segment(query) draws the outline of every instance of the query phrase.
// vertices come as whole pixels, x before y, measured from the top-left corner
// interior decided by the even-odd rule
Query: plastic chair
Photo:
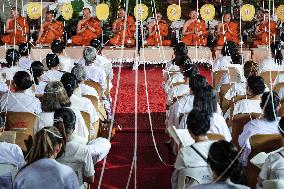
[[[81,114],[84,120],[90,134],[91,122],[90,114],[86,112],[82,111],[80,111]],[[90,141],[91,137],[89,134],[88,140]]]
[[[84,84],[85,84],[91,87],[95,88],[99,96],[99,99],[102,103],[102,87],[100,83],[94,81],[86,80],[85,79]]]
[[[91,101],[95,108],[98,113],[99,109],[99,99],[96,98],[98,97],[91,95],[83,95],[83,97],[88,98],[90,101],[91,99]]]
[[[281,72],[275,71],[264,71],[266,72],[262,72],[260,75],[264,80],[265,84],[270,88],[271,84],[272,86],[274,82],[277,77],[280,73]]]
[[[284,81],[283,83],[279,83],[277,84],[273,87],[273,91],[275,91],[278,95],[279,93],[281,88],[284,87]]]
[[[226,70],[221,70],[213,72],[213,84],[215,89],[218,85],[219,85],[222,78],[225,74],[229,74],[230,78],[230,82],[237,83],[241,82],[241,77],[239,71],[238,72],[237,68],[233,67],[230,67]]]
[[[219,134],[211,133],[207,133],[207,136],[209,140],[218,140],[216,141],[221,140],[225,140],[225,137],[223,135]]]
[[[267,180],[263,181],[263,189],[283,189],[284,187],[284,180],[282,179],[276,179],[272,180]]]
[[[230,101],[223,97],[225,96],[225,95],[233,85],[232,83],[230,84],[222,84],[220,90],[219,95],[221,108],[223,112],[225,112],[229,109],[230,105]]]
[[[25,155],[31,148],[32,144],[32,135],[22,132],[16,132],[16,137],[15,144],[17,144],[22,150]]]
[[[15,144],[16,136],[16,132],[14,131],[4,131],[0,137],[0,142],[5,142]]]

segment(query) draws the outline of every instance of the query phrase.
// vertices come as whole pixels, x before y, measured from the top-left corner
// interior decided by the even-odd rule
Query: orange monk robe
[[[232,41],[237,44],[239,44],[238,34],[239,36],[238,28],[238,24],[234,22],[228,22],[230,23],[225,23],[223,27],[221,27],[221,31],[225,30],[225,35],[223,34],[219,35],[218,38],[217,45],[219,46],[223,46],[225,41]],[[228,30],[227,32],[228,28],[231,30],[231,34]]]
[[[199,35],[195,33],[189,34],[180,39],[182,41],[187,45],[194,46],[196,45],[201,46],[205,46],[207,44],[207,40],[206,36],[207,34],[205,22],[202,20],[196,20],[189,24],[186,31],[186,32],[191,31],[197,30],[195,31],[199,32],[203,32]]]
[[[276,34],[276,26],[277,28],[276,22],[275,22],[271,20],[270,22],[270,26],[269,27],[269,22],[265,23],[262,23],[259,27],[259,31],[263,32],[262,33],[258,35],[256,35],[256,40],[254,42],[254,46],[261,45],[270,45],[269,42],[269,37],[270,39],[270,43],[272,43]]]
[[[150,46],[168,46],[172,43],[171,42],[170,40],[164,40],[164,37],[168,35],[168,26],[166,22],[167,21],[162,20],[152,26],[151,31],[155,31],[155,34],[151,36],[148,37],[147,41],[147,45]]]
[[[50,43],[54,40],[61,39],[63,35],[63,23],[59,21],[48,21],[50,22],[45,22],[43,28],[43,32],[40,38],[39,39],[39,43],[46,44],[52,44]],[[53,31],[49,28],[51,27],[55,29],[55,31]]]
[[[134,35],[136,31],[136,28],[134,19],[132,16],[128,16],[126,22],[125,36],[124,41],[124,45],[126,45],[128,47],[133,47],[135,44]],[[111,45],[120,46],[122,45],[123,38],[124,32],[123,27],[124,29],[124,19],[120,18],[119,18],[113,23],[112,30],[114,31],[121,30],[112,37],[109,42],[110,42]]]
[[[1,37],[1,39],[4,43],[9,44],[17,44],[27,42],[26,36],[27,38],[27,34],[29,31],[29,27],[27,21],[24,17],[19,16],[16,20],[14,19],[10,21],[7,27],[8,30],[15,29],[16,29],[16,31],[5,35]],[[18,25],[19,28],[17,28]],[[15,27],[16,24],[16,28]]]
[[[102,30],[100,26],[100,24],[98,20],[94,18],[90,18],[90,19],[86,21],[82,24],[80,29],[86,28],[88,25],[96,30],[94,32],[88,28],[86,30],[79,34],[72,37],[72,41],[73,45],[79,45],[77,46],[83,45],[87,46],[90,45],[90,41],[93,39],[95,39],[100,35],[102,34]]]

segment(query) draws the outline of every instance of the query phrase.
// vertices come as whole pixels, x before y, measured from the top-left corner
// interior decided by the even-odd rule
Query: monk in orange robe
[[[124,40],[124,45],[128,47],[132,47],[136,44],[135,43],[134,35],[136,31],[135,22],[134,18],[131,16],[126,17],[126,21],[125,20],[125,12],[124,8],[120,8],[118,11],[118,19],[113,22],[112,26],[112,30],[114,34],[114,35],[109,41],[111,45],[120,46],[123,44],[122,40],[123,41]],[[126,23],[125,33],[124,31],[124,22],[127,22]]]
[[[61,40],[63,35],[63,23],[59,21],[54,20],[54,16],[52,12],[48,11],[46,13],[46,20],[43,24],[41,29],[39,33],[39,36],[36,42],[36,43],[45,44],[51,44],[53,40]]]
[[[93,39],[95,39],[102,34],[102,30],[98,21],[90,16],[91,12],[89,8],[84,8],[83,11],[83,19],[78,22],[77,29],[77,35],[72,37],[72,41],[73,45],[79,45],[77,46],[83,45],[87,46],[90,45],[90,41]]]
[[[146,45],[151,46],[168,46],[172,43],[171,42],[170,40],[164,40],[164,37],[168,35],[168,25],[165,20],[162,20],[162,14],[159,12],[157,12],[156,16],[156,20],[152,22],[148,25],[149,36],[147,40],[146,41]]]
[[[196,10],[191,10],[189,15],[190,19],[187,21],[185,23],[183,27],[182,33],[184,37],[180,39],[187,45],[192,46],[198,45],[196,46],[205,46],[207,43],[207,39],[206,34],[207,36],[206,26],[204,21],[197,18],[197,14]]]
[[[223,17],[223,23],[219,23],[217,27],[217,32],[218,36],[217,45],[219,46],[223,46],[226,40],[227,41],[232,41],[237,44],[239,44],[238,34],[239,36],[238,28],[238,24],[234,22],[231,21],[231,14],[229,13],[225,13]]]
[[[29,28],[27,20],[23,17],[20,16],[19,11],[18,9],[14,7],[12,10],[11,14],[12,18],[9,18],[6,23],[6,32],[9,33],[1,37],[2,41],[6,44],[16,44],[23,43],[27,42],[27,33],[29,33]]]
[[[271,44],[268,44],[273,42],[276,35],[276,27],[277,25],[275,21],[271,20],[269,20],[269,12],[265,11],[263,14],[263,20],[259,23],[257,24],[256,29],[256,39],[254,42],[254,46],[261,45],[269,45]]]

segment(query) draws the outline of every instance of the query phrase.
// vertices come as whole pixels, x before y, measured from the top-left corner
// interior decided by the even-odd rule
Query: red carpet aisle
[[[112,147],[108,157],[101,189],[111,189],[126,188],[127,181],[133,156],[134,146],[134,101],[135,95],[134,91],[135,83],[135,72],[128,68],[124,67],[122,70],[119,91],[117,109],[115,117],[115,126],[119,124],[122,128],[122,131],[118,131],[112,140]],[[152,140],[149,123],[145,91],[144,76],[143,70],[139,70],[138,89],[138,132],[137,187],[140,189],[164,189],[171,188],[170,179],[172,172],[172,167],[168,167],[162,164],[156,154]],[[162,70],[160,66],[147,67],[147,75],[150,105],[155,138],[157,143],[157,147],[164,161],[170,164],[173,164],[175,159],[171,152],[164,144],[164,142],[169,139],[164,132],[165,108],[165,95],[162,86],[163,79],[162,76]],[[102,166],[102,162],[96,165],[95,183],[92,187],[92,189],[96,189],[97,188]],[[115,86],[118,70],[116,67],[113,83]],[[129,189],[135,188],[134,187],[133,173]],[[113,86],[112,96],[114,97],[115,87]],[[205,72],[206,76],[208,73],[206,70]]]

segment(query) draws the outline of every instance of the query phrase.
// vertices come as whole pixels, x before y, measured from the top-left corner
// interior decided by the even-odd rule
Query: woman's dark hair
[[[239,161],[237,157],[238,155],[238,151],[236,147],[231,143],[224,140],[219,140],[221,141],[214,142],[210,147],[207,161],[211,168],[218,177],[221,176],[221,178],[219,178],[219,181],[224,181],[231,177],[234,173],[238,171],[238,173],[241,166]]]
[[[275,121],[277,118],[278,113],[277,112],[277,107],[278,107],[280,103],[280,99],[277,93],[273,91],[271,93],[271,91],[269,92],[264,92],[262,96],[261,103],[260,105],[264,112],[264,118],[265,118],[269,121]]]
[[[42,74],[43,76],[44,70],[44,65],[39,61],[35,61],[31,64],[30,71],[31,73],[34,78],[34,81],[37,86],[39,83],[38,76],[39,78]]]
[[[184,67],[183,69],[183,73],[184,77],[188,78],[192,78],[193,77],[199,73],[199,70],[196,64],[192,64],[192,63],[189,57],[185,56],[181,58],[181,63]]]
[[[62,53],[65,48],[65,45],[62,41],[58,40],[54,40],[51,44],[51,49],[53,53]]]
[[[201,87],[196,89],[194,96],[193,107],[204,111],[211,117],[213,113],[215,113],[217,110],[217,103],[216,94],[212,86],[208,85],[207,86]]]
[[[71,73],[67,73],[67,72],[63,74],[61,78],[61,82],[63,85],[67,93],[67,94],[69,97],[72,96],[73,93],[76,88],[78,88],[78,81],[75,75]]]
[[[101,51],[103,48],[101,43],[100,40],[96,39],[92,39],[90,42],[90,46],[94,47],[98,52],[102,52]]]
[[[258,75],[258,71],[259,67],[258,63],[257,63],[253,61],[249,61],[245,62],[243,70],[244,70],[244,75],[246,79],[250,76],[253,75]]]
[[[265,90],[265,84],[263,78],[260,76],[253,75],[248,77],[247,82],[248,87],[253,94],[254,95],[258,95],[262,94]]]
[[[181,42],[177,44],[176,44],[174,48],[175,58],[174,60],[173,60],[176,65],[180,66],[182,62],[181,63],[181,58],[184,57],[188,57],[189,59],[188,54],[188,49],[186,44],[182,42]]]
[[[22,43],[20,44],[19,45],[19,52],[21,56],[28,56],[30,51],[30,45],[29,47],[28,43]]]
[[[8,49],[6,52],[6,58],[5,58],[7,63],[7,67],[9,68],[13,66],[15,66],[15,64],[19,61],[20,57],[21,57],[19,52],[15,49]]]
[[[224,56],[230,56],[232,60],[232,64],[242,64],[242,56],[240,55],[238,45],[232,41],[226,41],[221,51],[221,54]]]
[[[65,140],[66,140],[66,135],[68,135],[72,134],[75,128],[76,120],[76,116],[74,112],[74,111],[69,108],[59,108],[61,109],[57,109],[54,114],[54,126],[59,129],[59,130],[62,134],[63,135]]]
[[[195,91],[199,88],[204,87],[208,85],[207,79],[203,76],[199,74],[196,75],[190,78],[189,82],[189,86],[193,94],[195,95]]]
[[[52,67],[57,67],[59,64],[60,63],[59,60],[58,56],[55,54],[47,54],[46,57],[46,64],[49,69],[54,68]]]
[[[208,114],[205,111],[197,109],[198,108],[193,108],[191,112],[188,114],[186,124],[187,122],[187,129],[191,131],[195,136],[206,135],[210,127],[210,118]]]
[[[284,116],[282,117],[281,118],[279,122],[279,129],[280,133],[284,139]]]
[[[25,90],[29,88],[33,85],[33,83],[29,74],[25,71],[20,71],[16,72],[13,78],[13,82],[15,86],[16,90]]]
[[[270,46],[271,50],[271,52],[274,58],[276,63],[280,65],[282,64],[283,59],[283,55],[281,51],[282,47],[281,46],[281,42],[279,41],[274,41],[276,42],[272,42]]]

